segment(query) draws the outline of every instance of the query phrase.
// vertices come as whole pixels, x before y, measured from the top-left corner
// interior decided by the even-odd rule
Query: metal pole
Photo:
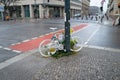
[[[70,0],[65,0],[65,46],[66,52],[70,52],[70,21],[69,23],[70,17]]]

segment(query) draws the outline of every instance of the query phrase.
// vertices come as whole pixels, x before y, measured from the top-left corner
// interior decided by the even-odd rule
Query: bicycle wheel
[[[54,45],[51,41],[51,39],[47,39],[43,41],[42,41],[39,46],[39,50],[40,54],[44,57],[50,57],[52,55],[50,54],[55,54],[56,52],[56,48],[52,45]]]
[[[82,48],[83,47],[82,42],[80,39],[80,37],[79,39],[76,35],[75,37],[72,37],[70,41],[70,43],[71,51],[75,52],[79,52]]]

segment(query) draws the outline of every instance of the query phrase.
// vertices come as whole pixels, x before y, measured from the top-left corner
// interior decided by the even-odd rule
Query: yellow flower
[[[73,29],[71,27],[70,29],[70,34],[72,34],[73,33]]]

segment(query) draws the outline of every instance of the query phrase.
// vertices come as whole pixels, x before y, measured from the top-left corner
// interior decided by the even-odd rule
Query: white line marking
[[[120,49],[116,49],[110,48],[105,48],[105,50],[117,52],[120,52]]]
[[[38,37],[43,37],[45,35],[42,35]]]
[[[92,34],[84,44],[87,44],[92,38],[100,28],[99,26],[99,28],[95,30]]]
[[[0,46],[1,49],[3,47],[1,46]]]
[[[83,43],[86,45],[88,42]]]
[[[26,42],[31,41],[29,39],[27,40],[22,41],[22,42]]]
[[[6,50],[12,50],[9,48],[2,48]]]
[[[46,34],[44,35],[49,35],[50,33]]]
[[[35,52],[28,52],[30,53],[21,54],[10,59],[5,61],[5,62],[0,63],[0,70],[10,65],[11,64],[12,64],[20,60],[21,60],[26,57],[33,54]]]
[[[12,46],[16,44],[11,44]]]
[[[19,43],[15,43],[17,44],[21,44],[21,42],[17,42]]]
[[[33,37],[35,38],[31,38],[33,39],[37,39],[39,37]]]
[[[105,47],[96,46],[90,45],[83,45],[83,47],[85,47],[97,49],[110,51],[115,52],[120,52],[120,49],[109,48]]]
[[[21,53],[21,51],[16,50],[12,50],[12,51],[17,53]]]
[[[78,32],[87,28],[87,26],[84,27],[72,33],[74,34]],[[73,26],[73,28],[74,28],[74,27]]]

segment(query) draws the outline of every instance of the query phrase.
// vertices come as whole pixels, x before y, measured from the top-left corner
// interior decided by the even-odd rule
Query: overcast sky
[[[91,0],[90,5],[91,6],[96,6],[101,7],[101,1],[103,0]],[[107,6],[108,0],[105,0],[103,8],[105,12],[107,10]]]

